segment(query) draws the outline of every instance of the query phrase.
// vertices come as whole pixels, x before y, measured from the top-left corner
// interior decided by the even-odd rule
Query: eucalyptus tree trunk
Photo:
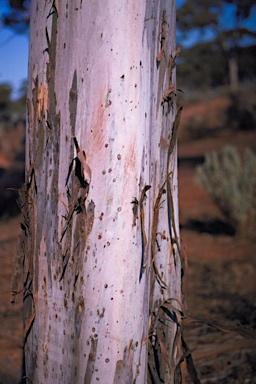
[[[24,251],[24,277],[25,373],[28,383],[135,383],[178,382],[180,378],[181,341],[179,334],[179,322],[182,309],[181,278],[181,262],[178,225],[176,139],[180,111],[176,114],[175,95],[175,59],[178,53],[175,47],[175,1],[159,0],[136,1],[69,1],[33,2],[31,8],[26,157],[26,182],[21,199],[24,218],[21,246]]]

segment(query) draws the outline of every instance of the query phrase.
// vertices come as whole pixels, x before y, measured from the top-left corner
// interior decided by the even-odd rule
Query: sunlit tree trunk
[[[32,2],[30,32],[29,76],[27,105],[26,182],[22,196],[24,220],[21,244],[25,250],[24,269],[25,374],[29,383],[115,383],[178,382],[180,375],[181,342],[178,334],[179,314],[182,309],[181,270],[178,223],[176,140],[173,131],[177,129],[179,114],[176,118],[174,61],[170,57],[175,57],[175,1],[160,0],[136,1],[70,1]]]

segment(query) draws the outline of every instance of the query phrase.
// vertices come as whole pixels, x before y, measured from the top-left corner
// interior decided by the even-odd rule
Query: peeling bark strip
[[[33,223],[34,200],[37,193],[37,187],[34,168],[33,167],[28,176],[28,182],[19,190],[19,197],[18,202],[23,218],[23,223],[21,223],[22,234],[19,237],[17,248],[17,252],[14,258],[12,281],[12,297],[11,302],[14,303],[16,294],[24,291],[24,298],[26,295],[28,290],[32,290],[32,282],[34,273],[33,256],[32,252],[33,246],[33,238],[31,230]],[[20,289],[20,280],[22,274],[23,276],[23,287]],[[33,309],[31,306],[29,310],[30,314]],[[31,317],[28,313],[26,317]]]
[[[26,374],[34,383],[57,384],[106,382],[113,384],[175,383],[181,375],[181,359],[184,354],[179,333],[182,296],[181,291],[181,267],[177,207],[177,167],[175,146],[180,113],[175,117],[175,63],[179,49],[175,50],[175,0],[117,2],[79,2],[54,0],[45,2],[31,2],[30,49],[28,87],[28,109],[25,202],[22,243],[23,250],[17,257],[13,291],[18,291],[18,269],[23,264],[26,336],[25,355]]]
[[[73,75],[72,84],[69,94],[69,105],[70,121],[72,136],[73,137],[75,137],[75,130],[77,111],[77,103],[78,99],[77,86],[77,71],[75,70]]]
[[[141,280],[143,272],[143,269],[145,269],[147,258],[145,258],[145,254],[147,253],[147,238],[145,230],[145,224],[144,203],[145,199],[147,198],[146,193],[151,187],[150,185],[145,185],[145,186],[141,192],[140,198],[139,201],[140,219],[141,239],[141,248],[142,246],[141,261],[139,277],[139,281]]]
[[[53,0],[52,3],[49,13],[47,16],[47,19],[51,16],[56,13],[58,17],[58,12],[56,7],[55,0]]]
[[[161,104],[162,105],[166,102],[168,102],[169,105],[170,100],[172,103],[172,99],[173,93],[175,97],[176,95],[175,90],[176,92],[176,90],[173,84],[173,71],[175,67],[176,61],[179,55],[182,48],[182,46],[180,45],[176,48],[178,49],[174,49],[175,53],[174,58],[173,56],[173,52],[170,53],[169,58],[169,62],[168,66],[169,74],[168,87],[167,91],[164,92],[162,97]]]
[[[181,253],[180,242],[178,237],[178,233],[176,227],[174,211],[174,206],[171,188],[170,179],[170,170],[169,172],[171,156],[173,156],[173,152],[176,144],[177,138],[177,133],[181,118],[181,114],[184,107],[180,107],[175,117],[172,129],[170,143],[169,143],[167,159],[167,197],[168,219],[168,224],[169,232],[172,244],[176,244],[178,251],[179,257],[181,257]],[[176,265],[176,259],[175,250],[172,246],[172,251],[174,259],[175,267]]]
[[[164,51],[166,35],[166,28],[165,23],[166,25],[166,20],[165,18],[166,12],[163,12],[162,31],[161,29],[161,48],[156,58],[156,61],[159,62],[160,62]]]
[[[163,280],[161,276],[157,267],[156,254],[157,234],[157,228],[159,220],[159,213],[160,205],[163,193],[164,193],[164,189],[166,182],[166,180],[159,190],[154,206],[154,210],[152,223],[152,227],[151,234],[152,232],[151,251],[151,258],[153,266],[154,271],[156,275],[156,278],[161,288],[166,289],[167,287],[166,283]]]
[[[75,160],[75,175],[78,179],[80,184],[80,187],[85,189],[87,193],[88,192],[91,179],[91,170],[89,166],[86,161],[86,155],[84,151],[81,152],[76,138],[74,136],[74,141],[77,153],[77,157],[76,157],[71,161],[68,172],[65,185],[67,186],[69,179],[73,167],[73,163]]]
[[[133,340],[131,340],[128,347],[126,346],[123,353],[123,359],[116,362],[116,367],[114,380],[113,384],[118,384],[122,383],[125,384],[129,384],[133,382],[133,374],[132,370],[133,358]]]
[[[182,379],[182,372],[180,367],[181,359],[175,365],[174,361],[182,354],[181,343],[181,339],[178,331],[180,326],[180,318],[176,316],[180,309],[172,307],[172,311],[168,310],[167,315],[163,317],[159,305],[159,301],[153,302],[155,291],[155,285],[153,279],[151,282],[150,303],[151,313],[151,326],[149,330],[149,339],[151,343],[149,347],[149,383],[162,382],[166,382],[166,377],[168,377],[168,382],[175,383],[179,383]],[[162,251],[157,242],[158,225],[160,225],[159,214],[159,209],[165,185],[167,190],[167,220],[169,233],[169,237],[171,244],[168,254],[173,256],[175,270],[180,274],[181,262],[181,253],[175,215],[173,197],[170,178],[173,173],[170,169],[173,164],[175,157],[174,151],[177,139],[177,133],[181,117],[182,106],[176,114],[171,130],[168,135],[169,141],[167,154],[164,155],[165,163],[166,178],[163,184],[159,189],[154,206],[151,234],[151,254],[153,269],[157,280],[161,289],[168,289],[168,283],[166,283],[163,273],[160,273],[156,265],[156,243],[158,252]],[[173,59],[171,51],[169,62],[168,71],[168,89],[163,95],[161,105],[167,100],[169,113],[173,104],[172,94],[175,89],[173,85],[173,70],[175,66],[175,61],[179,54],[181,47],[178,47]],[[171,332],[168,330],[170,318],[175,325],[172,330],[173,343],[171,347],[166,335]],[[171,298],[168,301],[176,300],[182,308],[181,299]],[[166,241],[165,230],[160,237]],[[178,253],[175,252],[174,244],[177,246]]]
[[[91,346],[88,360],[86,368],[84,380],[84,384],[90,383],[92,382],[92,378],[94,371],[95,362],[97,354],[97,345],[98,341],[99,340],[91,338]]]
[[[75,283],[78,277],[79,271],[82,267],[82,253],[85,247],[88,234],[91,232],[94,220],[94,210],[95,206],[92,200],[88,206],[88,213],[85,205],[89,190],[91,178],[91,170],[86,161],[86,156],[84,151],[81,151],[76,138],[73,137],[77,153],[77,157],[73,159],[69,167],[68,174],[66,181],[66,186],[68,184],[74,161],[75,161],[75,174],[76,178],[72,177],[72,190],[67,189],[67,196],[69,203],[68,215],[65,217],[66,222],[61,235],[60,244],[66,234],[66,238],[63,256],[63,263],[62,270],[59,281],[63,279],[71,254],[72,244],[72,234],[73,236],[73,250],[72,254],[75,262]],[[74,219],[74,214],[78,217]]]
[[[137,198],[135,197],[134,197],[132,202],[130,203],[133,204],[132,210],[133,214],[133,223],[132,225],[133,227],[136,226],[136,222],[138,218],[138,207],[139,203]]]

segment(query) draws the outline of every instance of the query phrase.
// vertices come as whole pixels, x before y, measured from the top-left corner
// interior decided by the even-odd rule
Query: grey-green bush
[[[237,230],[253,215],[256,205],[256,157],[250,148],[245,148],[242,159],[234,146],[229,145],[222,148],[220,153],[213,152],[206,155],[204,163],[196,168],[196,183],[200,186],[206,189],[209,194],[225,216],[228,222]]]

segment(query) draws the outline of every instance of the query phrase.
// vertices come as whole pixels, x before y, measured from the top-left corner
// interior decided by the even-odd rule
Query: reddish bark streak
[[[99,97],[95,103],[95,109],[93,115],[93,124],[91,129],[92,129],[93,142],[92,146],[93,148],[97,148],[97,150],[100,150],[105,144],[106,143],[104,126],[105,126],[106,115],[105,110],[103,105],[104,101],[104,94],[105,88],[99,93]]]

